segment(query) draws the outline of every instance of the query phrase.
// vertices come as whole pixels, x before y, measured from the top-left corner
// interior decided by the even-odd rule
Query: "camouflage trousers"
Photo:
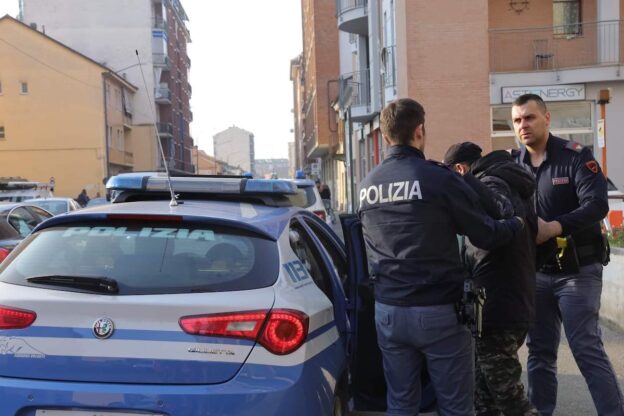
[[[482,337],[477,339],[475,345],[475,414],[483,416],[513,416],[538,415],[538,413],[528,400],[521,379],[522,368],[517,353],[524,342],[527,331],[520,329],[496,329],[483,332]]]

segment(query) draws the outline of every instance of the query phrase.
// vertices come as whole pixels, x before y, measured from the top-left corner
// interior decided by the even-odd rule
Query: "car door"
[[[386,388],[381,351],[378,346],[374,315],[374,297],[373,286],[369,276],[368,261],[361,223],[358,217],[353,214],[342,214],[340,218],[342,226],[348,261],[348,275],[345,289],[349,302],[349,318],[351,327],[353,331],[351,343],[350,360],[351,381],[355,410],[366,411],[386,411]],[[421,376],[422,390],[420,412],[431,411],[436,405],[435,394],[426,369]]]
[[[381,353],[378,346],[374,318],[374,302],[373,289],[369,278],[368,264],[360,220],[355,214],[341,214],[340,218],[342,226],[347,257],[347,281],[345,289],[349,302],[348,313],[351,327],[353,332],[351,342],[350,361],[351,381],[355,410],[366,411],[384,411],[386,407],[386,390]]]

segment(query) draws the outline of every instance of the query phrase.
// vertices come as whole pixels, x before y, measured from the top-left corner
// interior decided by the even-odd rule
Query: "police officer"
[[[458,321],[455,305],[462,296],[463,281],[467,276],[460,260],[456,234],[466,234],[478,247],[487,248],[506,243],[524,225],[520,218],[497,221],[487,217],[479,207],[476,194],[467,186],[460,176],[438,163],[426,161],[423,152],[425,143],[424,108],[412,99],[401,99],[389,104],[381,113],[381,129],[389,148],[387,158],[362,181],[359,192],[360,216],[375,284],[375,317],[378,341],[382,353],[387,389],[387,415],[418,415],[420,399],[420,373],[426,364],[435,390],[441,415],[473,416],[473,357],[470,331]]]
[[[529,330],[527,345],[529,350],[528,366],[529,398],[541,415],[551,415],[555,410],[557,393],[556,364],[562,322],[570,346],[578,366],[587,383],[598,415],[624,416],[624,400],[602,342],[598,321],[602,286],[602,267],[606,260],[606,249],[599,223],[608,211],[607,182],[590,150],[577,143],[559,138],[549,133],[550,115],[543,100],[533,93],[517,97],[512,106],[512,117],[515,133],[524,146],[515,156],[517,162],[535,175],[537,186],[536,208],[540,223],[537,239],[539,266],[536,278],[536,325]]]

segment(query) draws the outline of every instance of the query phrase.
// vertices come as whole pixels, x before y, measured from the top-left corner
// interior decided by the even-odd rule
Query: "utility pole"
[[[603,89],[599,91],[599,96],[598,103],[600,106],[600,119],[598,122],[598,146],[602,148],[602,158],[601,163],[604,176],[607,177],[607,150],[606,127],[606,104],[608,104],[610,100],[610,93],[609,89]]]

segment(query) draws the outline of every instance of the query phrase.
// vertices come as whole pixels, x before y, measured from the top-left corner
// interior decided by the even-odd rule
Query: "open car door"
[[[373,286],[369,277],[368,264],[361,224],[359,218],[353,214],[340,215],[348,261],[348,278],[344,288],[348,299],[347,310],[352,331],[348,353],[350,361],[351,383],[350,388],[354,403],[354,410],[363,411],[386,411],[386,388],[381,351],[378,346],[374,315],[374,299]],[[422,376],[421,412],[431,411],[435,406],[435,395],[426,370]]]

